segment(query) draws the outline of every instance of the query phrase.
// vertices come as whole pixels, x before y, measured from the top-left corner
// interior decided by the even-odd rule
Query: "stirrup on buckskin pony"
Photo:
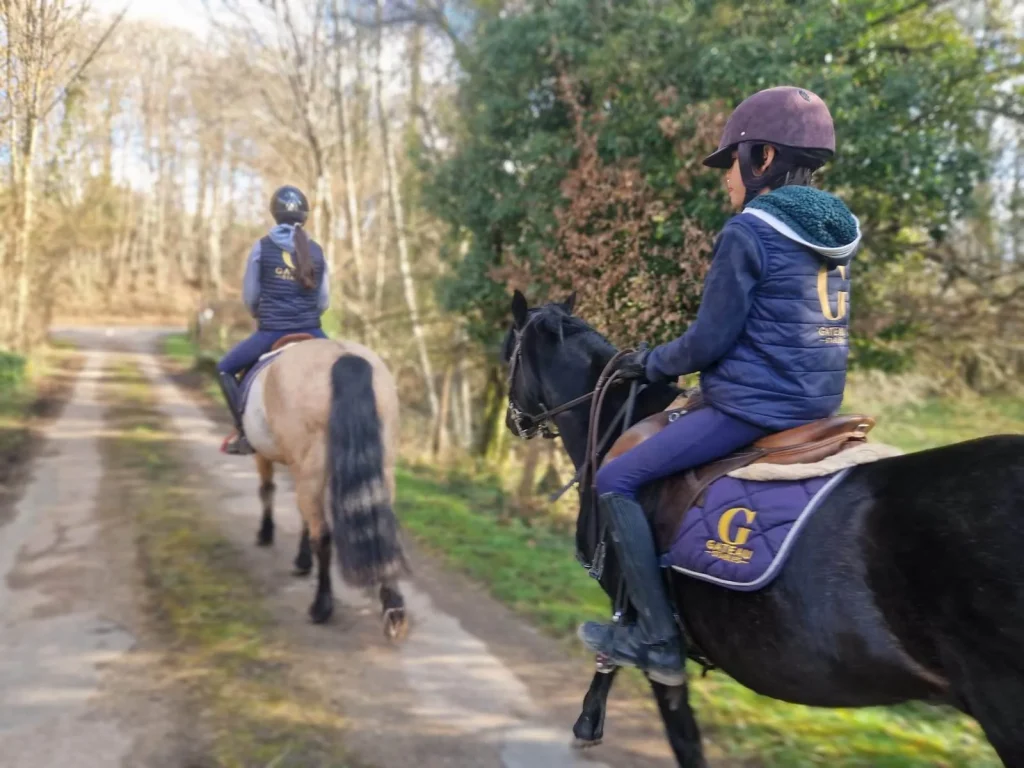
[[[220,451],[227,455],[250,455],[255,453],[255,451],[245,438],[236,430],[226,437],[223,441],[221,445]]]

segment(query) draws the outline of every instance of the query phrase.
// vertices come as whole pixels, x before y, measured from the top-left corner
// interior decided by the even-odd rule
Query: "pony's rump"
[[[328,429],[332,526],[342,578],[354,587],[373,587],[395,579],[408,571],[388,486],[384,476],[384,449],[381,426],[373,383],[373,367],[366,358],[347,354],[340,357],[332,366],[332,398]]]

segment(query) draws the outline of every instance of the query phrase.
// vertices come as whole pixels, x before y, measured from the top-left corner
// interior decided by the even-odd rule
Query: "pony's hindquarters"
[[[342,576],[347,583],[356,587],[387,587],[408,571],[400,540],[386,464],[387,456],[374,388],[373,367],[367,359],[345,353],[332,366],[332,396],[329,418],[328,441],[330,499],[333,534]]]

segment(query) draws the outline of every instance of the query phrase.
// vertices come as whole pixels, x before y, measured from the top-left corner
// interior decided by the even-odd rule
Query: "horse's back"
[[[984,438],[901,457],[893,464],[876,468],[868,477],[876,499],[865,532],[871,548],[866,551],[867,578],[891,627],[914,655],[938,670],[963,649],[985,649],[992,657],[1016,660],[1024,643],[1024,528],[1024,435],[1007,435]]]
[[[686,579],[680,580],[683,607],[696,639],[711,658],[749,687],[778,698],[828,706],[852,706],[942,695],[945,676],[941,659],[942,647],[952,633],[971,631],[970,618],[979,593],[999,594],[1018,616],[1024,614],[1024,560],[1019,554],[1024,538],[1024,520],[1013,514],[1024,493],[1024,436],[989,438],[884,460],[854,469],[810,520],[777,581],[758,593],[738,593]],[[992,612],[993,605],[982,610],[990,624],[1000,622]],[[1021,642],[1019,618],[1010,633]]]
[[[314,339],[286,348],[267,370],[263,393],[263,406],[280,452],[286,456],[298,456],[306,454],[312,441],[322,446],[334,395],[331,370],[340,357],[349,355],[365,359],[372,367],[373,389],[378,414],[385,432],[385,444],[389,446],[392,439],[397,439],[398,399],[393,377],[383,360],[372,350],[357,342]]]

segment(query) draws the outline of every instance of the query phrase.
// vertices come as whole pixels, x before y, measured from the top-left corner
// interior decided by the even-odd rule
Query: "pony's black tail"
[[[332,400],[329,421],[330,498],[333,532],[342,578],[354,587],[373,587],[394,579],[409,571],[399,537],[397,520],[393,510],[390,490],[384,476],[384,449],[373,383],[373,370],[369,360],[353,355],[343,355],[332,366]]]

